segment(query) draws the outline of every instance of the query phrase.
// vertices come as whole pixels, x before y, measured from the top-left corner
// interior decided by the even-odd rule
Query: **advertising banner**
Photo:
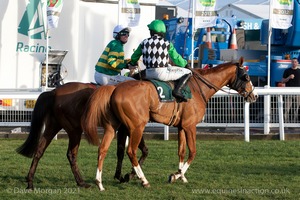
[[[120,0],[119,3],[119,24],[127,25],[127,26],[131,27],[138,26],[140,19],[140,15],[141,11],[139,1],[137,0]]]
[[[200,28],[211,27],[216,25],[217,18],[216,5],[216,0],[195,0],[195,28]]]
[[[63,0],[48,0],[47,3],[47,13],[48,25],[48,29],[57,28],[58,26],[59,17],[63,6]]]
[[[293,10],[294,0],[271,0],[270,2],[271,14],[270,18],[271,22],[271,27],[277,29],[287,29],[292,26],[291,23],[293,16]]]

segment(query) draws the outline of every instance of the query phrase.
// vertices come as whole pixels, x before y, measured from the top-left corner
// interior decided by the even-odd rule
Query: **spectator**
[[[298,95],[288,95],[285,100],[285,121],[288,122],[294,122],[294,123],[298,121],[298,111],[300,103],[300,96]],[[293,58],[292,61],[292,67],[285,70],[283,74],[282,82],[286,84],[284,85],[287,87],[300,87],[300,70],[298,67],[298,62],[297,58]],[[292,121],[290,121],[290,114],[291,110],[294,115],[292,116],[291,117]],[[293,105],[294,103],[294,107]]]

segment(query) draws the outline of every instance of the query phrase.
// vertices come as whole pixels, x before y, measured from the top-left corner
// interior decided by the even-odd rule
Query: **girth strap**
[[[168,124],[166,125],[170,126],[173,126],[178,118],[179,112],[179,106],[180,106],[178,102],[176,101],[174,101],[174,104],[178,104],[176,105],[178,106],[174,105],[173,113]]]

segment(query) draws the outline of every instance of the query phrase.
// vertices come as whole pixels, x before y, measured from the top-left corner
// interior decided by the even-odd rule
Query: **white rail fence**
[[[215,94],[210,100],[207,106],[207,110],[202,122],[197,125],[197,127],[217,127],[221,128],[234,127],[239,127],[244,128],[245,141],[250,141],[250,128],[264,128],[264,134],[269,134],[272,127],[279,128],[280,140],[284,140],[284,127],[299,127],[299,116],[295,119],[285,119],[290,121],[284,121],[284,115],[286,111],[283,107],[287,101],[288,97],[295,97],[300,96],[300,88],[285,88],[273,87],[271,88],[256,88],[259,95],[259,98],[257,102],[249,104],[244,102],[243,98],[238,95],[234,90],[227,90],[230,94],[220,91]],[[35,101],[41,92],[37,91],[33,92],[14,92],[0,91],[0,126],[30,126],[31,115]],[[147,127],[164,127],[164,136],[165,140],[169,140],[169,127],[158,123],[148,123]],[[294,108],[291,110],[296,110],[300,108]],[[297,113],[290,113],[289,116]]]

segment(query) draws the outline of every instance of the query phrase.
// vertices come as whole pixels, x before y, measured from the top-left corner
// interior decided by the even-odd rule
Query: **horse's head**
[[[240,95],[244,97],[245,101],[250,102],[254,102],[257,100],[258,96],[252,83],[250,77],[247,72],[247,71],[243,65],[243,57],[241,57],[239,61],[240,62],[236,64],[236,76],[233,82],[229,83],[229,87],[237,91]]]

